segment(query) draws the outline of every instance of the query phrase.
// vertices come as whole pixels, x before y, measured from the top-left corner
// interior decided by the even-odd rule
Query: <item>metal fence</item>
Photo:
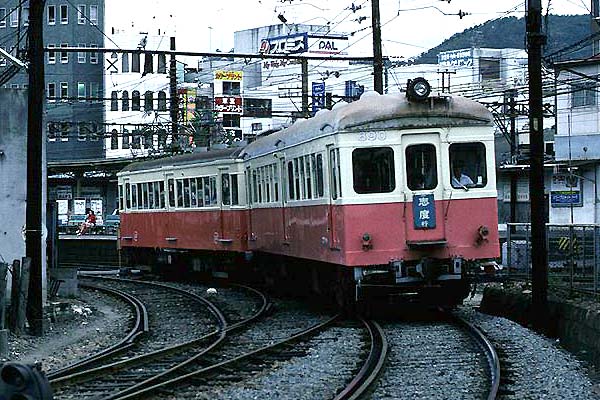
[[[573,290],[600,293],[600,225],[590,224],[568,224],[562,225],[546,224],[549,274],[549,284],[557,286],[563,286]],[[506,241],[502,240],[502,261],[505,276],[514,278],[531,279],[531,223],[515,223],[507,224],[506,235]]]

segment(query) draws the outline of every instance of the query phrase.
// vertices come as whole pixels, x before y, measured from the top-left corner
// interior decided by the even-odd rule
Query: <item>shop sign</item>
[[[237,113],[242,113],[243,111],[242,102],[242,98],[240,97],[226,96],[228,97],[215,97],[215,105],[214,107],[216,112]]]
[[[243,72],[241,71],[234,71],[219,70],[215,71],[215,80],[234,81],[241,81],[243,77]]]

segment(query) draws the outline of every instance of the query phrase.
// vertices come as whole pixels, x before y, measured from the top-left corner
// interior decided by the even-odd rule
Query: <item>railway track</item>
[[[228,326],[225,317],[214,304],[187,289],[178,288],[168,285],[155,283],[110,279],[111,284],[126,282],[130,285],[144,285],[154,288],[156,292],[167,291],[178,294],[179,301],[183,297],[192,299],[195,304],[201,303],[213,314],[217,321],[217,328],[189,340],[176,343],[160,342],[160,334],[154,333],[156,340],[151,344],[138,342],[130,346],[126,351],[115,358],[95,356],[90,357],[91,361],[70,370],[61,371],[50,379],[55,392],[55,398],[111,398],[115,392],[125,392],[149,385],[175,373],[179,369],[193,362],[205,352],[217,346],[225,338],[225,332],[251,322],[267,310],[267,299],[262,296],[262,307],[251,317]],[[181,302],[176,302],[178,310],[169,309],[166,313],[184,316]],[[192,326],[194,321],[186,318],[186,323]],[[202,332],[201,325],[197,330]],[[161,305],[153,304],[155,308]],[[177,335],[177,325],[174,331]],[[164,332],[164,328],[157,331]]]
[[[479,399],[484,398],[491,400],[496,398],[500,382],[500,367],[497,354],[490,342],[478,328],[455,316],[444,315],[433,320],[428,320],[386,324],[384,329],[388,338],[392,338],[392,347],[386,368],[373,393],[373,398],[388,398],[393,397],[439,399]]]

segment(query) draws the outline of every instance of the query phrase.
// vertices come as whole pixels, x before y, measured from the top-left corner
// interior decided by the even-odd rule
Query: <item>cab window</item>
[[[354,150],[352,154],[353,172],[353,183],[354,191],[359,194],[380,193],[387,193],[392,192],[395,188],[394,155],[393,150],[388,147],[380,147],[378,148],[358,148]]]
[[[484,143],[455,143],[450,145],[449,149],[450,169],[450,181],[453,188],[485,187],[487,183],[486,155]]]
[[[409,145],[406,149],[406,162],[407,184],[409,189],[414,191],[419,190],[431,190],[437,187],[438,182],[437,171],[436,149],[434,145],[430,144]]]

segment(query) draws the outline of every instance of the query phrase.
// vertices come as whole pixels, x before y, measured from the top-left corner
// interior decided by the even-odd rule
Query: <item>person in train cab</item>
[[[78,236],[82,235],[87,232],[88,229],[96,225],[96,217],[94,211],[91,209],[87,209],[86,213],[87,213],[86,219],[85,220],[81,225],[77,234]]]
[[[471,187],[475,184],[468,175],[463,172],[463,167],[459,164],[454,164],[453,168],[452,181],[452,186],[456,188],[465,187]]]

